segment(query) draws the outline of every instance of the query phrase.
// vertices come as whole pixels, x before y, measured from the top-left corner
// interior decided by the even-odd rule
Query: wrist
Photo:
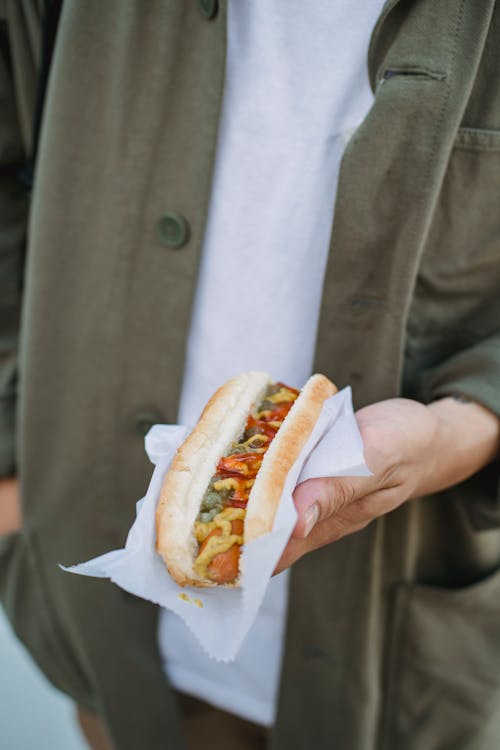
[[[431,403],[428,407],[438,419],[438,426],[436,436],[436,443],[433,448],[436,467],[432,484],[436,485],[427,490],[432,492],[454,485],[468,478],[498,457],[500,437],[500,420],[495,414],[476,402],[449,396]]]

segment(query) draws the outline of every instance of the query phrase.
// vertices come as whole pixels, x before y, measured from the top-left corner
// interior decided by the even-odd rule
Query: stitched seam
[[[500,151],[500,131],[485,129],[466,127],[461,127],[458,132],[455,142],[455,148],[466,150]]]
[[[477,151],[500,152],[500,145],[496,146],[493,144],[483,144],[477,143],[473,144],[457,143],[454,148],[461,150]]]

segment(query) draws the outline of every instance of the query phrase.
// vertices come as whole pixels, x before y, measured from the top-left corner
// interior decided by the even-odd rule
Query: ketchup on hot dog
[[[238,574],[240,550],[243,540],[243,525],[248,497],[264,456],[281,425],[299,394],[298,390],[277,382],[269,387],[255,414],[249,415],[241,441],[233,446],[227,455],[220,458],[214,475],[204,496],[195,526],[195,535],[200,544],[194,566],[198,574],[217,583],[228,583],[234,581]]]

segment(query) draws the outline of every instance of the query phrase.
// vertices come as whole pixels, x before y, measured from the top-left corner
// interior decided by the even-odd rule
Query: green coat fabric
[[[157,609],[104,581],[71,576],[58,569],[122,545],[151,472],[142,447],[142,432],[153,421],[175,422],[210,188],[224,78],[227,2],[98,0],[64,1],[47,93],[30,214],[26,263],[22,247],[28,200],[16,176],[30,145],[39,51],[40,8],[35,0],[2,0],[0,14],[11,58],[1,71],[0,319],[0,473],[21,473],[25,524],[23,533],[0,541],[0,591],[14,627],[50,680],[82,704],[104,715],[118,750],[183,748],[174,698],[162,674],[156,640]],[[376,100],[347,147],[341,169],[314,366],[341,385],[352,384],[357,406],[400,394],[426,402],[451,393],[466,394],[500,415],[500,4],[490,0],[389,0],[374,31],[367,60]],[[306,557],[294,566],[277,723],[270,742],[274,750],[333,747],[343,750],[498,750],[500,739],[500,505],[497,466],[490,466],[468,481],[440,495],[412,501],[357,533]],[[185,217],[190,233],[181,248],[167,247],[158,232],[160,218],[172,210]],[[17,332],[22,286],[22,327]]]

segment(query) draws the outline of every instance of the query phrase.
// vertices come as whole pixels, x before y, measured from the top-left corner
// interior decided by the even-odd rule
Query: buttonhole
[[[386,80],[397,77],[420,78],[424,80],[443,80],[447,77],[445,73],[421,68],[413,67],[415,68],[398,68],[386,69],[383,74],[382,79]]]

